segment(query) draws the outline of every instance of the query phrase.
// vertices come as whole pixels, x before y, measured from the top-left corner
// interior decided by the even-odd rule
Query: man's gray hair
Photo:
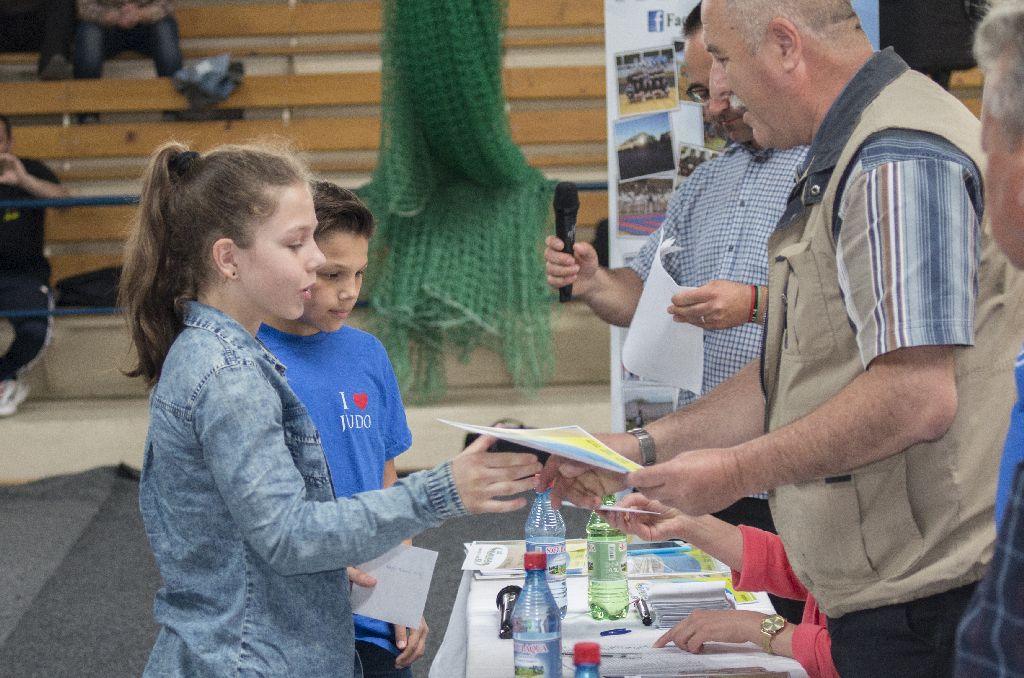
[[[1009,137],[1006,141],[1016,144],[1024,141],[1024,0],[1003,0],[995,2],[976,31],[974,49],[975,57],[987,80],[984,94],[986,111],[1000,121]]]
[[[761,44],[768,22],[777,17],[782,17],[790,20],[800,29],[820,37],[827,37],[837,25],[857,17],[850,0],[724,0],[724,7],[729,18],[740,33],[749,50],[754,53]]]

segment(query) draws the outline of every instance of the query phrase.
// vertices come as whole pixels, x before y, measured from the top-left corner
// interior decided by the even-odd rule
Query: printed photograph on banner
[[[680,144],[675,181],[676,186],[693,172],[700,164],[717,156],[720,152],[701,146],[686,144]]]
[[[672,387],[662,386],[638,386],[624,385],[624,412],[626,429],[642,427],[657,419],[674,411],[678,400],[678,390]]]
[[[670,114],[674,155],[677,160],[681,149],[679,145],[686,144],[697,146],[704,145],[707,138],[702,106],[693,102],[684,101],[677,110]]]
[[[668,46],[661,48],[616,54],[616,70],[618,97],[618,112],[620,117],[673,109],[679,104],[679,96],[676,83],[677,79],[676,60],[673,47]]]
[[[658,229],[665,217],[669,200],[674,187],[672,176],[658,176],[619,182],[617,201],[618,231],[620,236],[646,236]]]
[[[678,101],[681,102],[688,101],[689,99],[686,93],[689,83],[685,62],[684,49],[685,51],[685,42],[681,37],[673,41],[673,46],[676,68],[677,93]]]
[[[669,112],[655,114],[619,120],[614,123],[614,132],[619,180],[623,181],[640,177],[675,171],[674,144],[672,127]]]

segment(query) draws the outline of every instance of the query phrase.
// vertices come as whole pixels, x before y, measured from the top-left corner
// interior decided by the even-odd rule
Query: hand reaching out
[[[527,500],[522,497],[511,499],[499,499],[534,489],[534,477],[543,468],[532,453],[494,453],[486,451],[495,441],[494,437],[480,436],[454,458],[452,465],[452,474],[462,502],[470,513],[494,512],[510,512],[525,507]]]

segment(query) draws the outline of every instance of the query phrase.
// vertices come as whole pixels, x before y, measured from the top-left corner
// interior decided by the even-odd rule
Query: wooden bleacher
[[[187,102],[162,78],[50,82],[11,82],[3,84],[3,113],[15,117],[18,153],[47,161],[74,193],[133,192],[148,153],[167,139],[187,140],[201,149],[220,143],[275,136],[284,137],[309,158],[313,170],[351,186],[364,182],[374,167],[379,136],[380,75],[378,70],[344,70],[346,55],[379,52],[381,13],[379,0],[343,0],[319,3],[253,2],[242,4],[195,4],[178,9],[183,48],[187,58],[231,51],[233,58],[312,57],[322,55],[341,68],[340,72],[292,72],[250,76],[221,108],[244,109],[246,119],[214,122],[154,122],[160,111],[187,109]],[[513,137],[534,165],[556,178],[603,180],[605,171],[604,71],[600,57],[603,40],[603,4],[598,0],[511,0],[508,6],[506,48],[508,54],[526,54],[543,65],[507,66],[504,73]],[[47,233],[55,279],[117,262],[131,208],[79,208],[50,213]],[[607,193],[584,193],[579,223],[591,225],[607,214]],[[583,46],[592,52],[589,64],[566,63],[559,55]],[[101,124],[76,125],[75,113],[103,113]],[[0,63],[17,61],[18,55],[0,55]]]

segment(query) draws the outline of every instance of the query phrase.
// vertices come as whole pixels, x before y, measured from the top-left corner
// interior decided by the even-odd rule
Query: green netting
[[[499,352],[517,385],[534,389],[552,372],[549,291],[545,283],[540,245],[550,219],[553,184],[529,164],[511,138],[501,79],[501,41],[504,7],[498,0],[384,0],[382,126],[379,162],[371,182],[361,190],[378,220],[370,300],[375,312],[374,329],[386,346],[404,390],[413,399],[428,400],[442,396],[446,386],[444,359],[449,352],[465,359],[481,342]]]

